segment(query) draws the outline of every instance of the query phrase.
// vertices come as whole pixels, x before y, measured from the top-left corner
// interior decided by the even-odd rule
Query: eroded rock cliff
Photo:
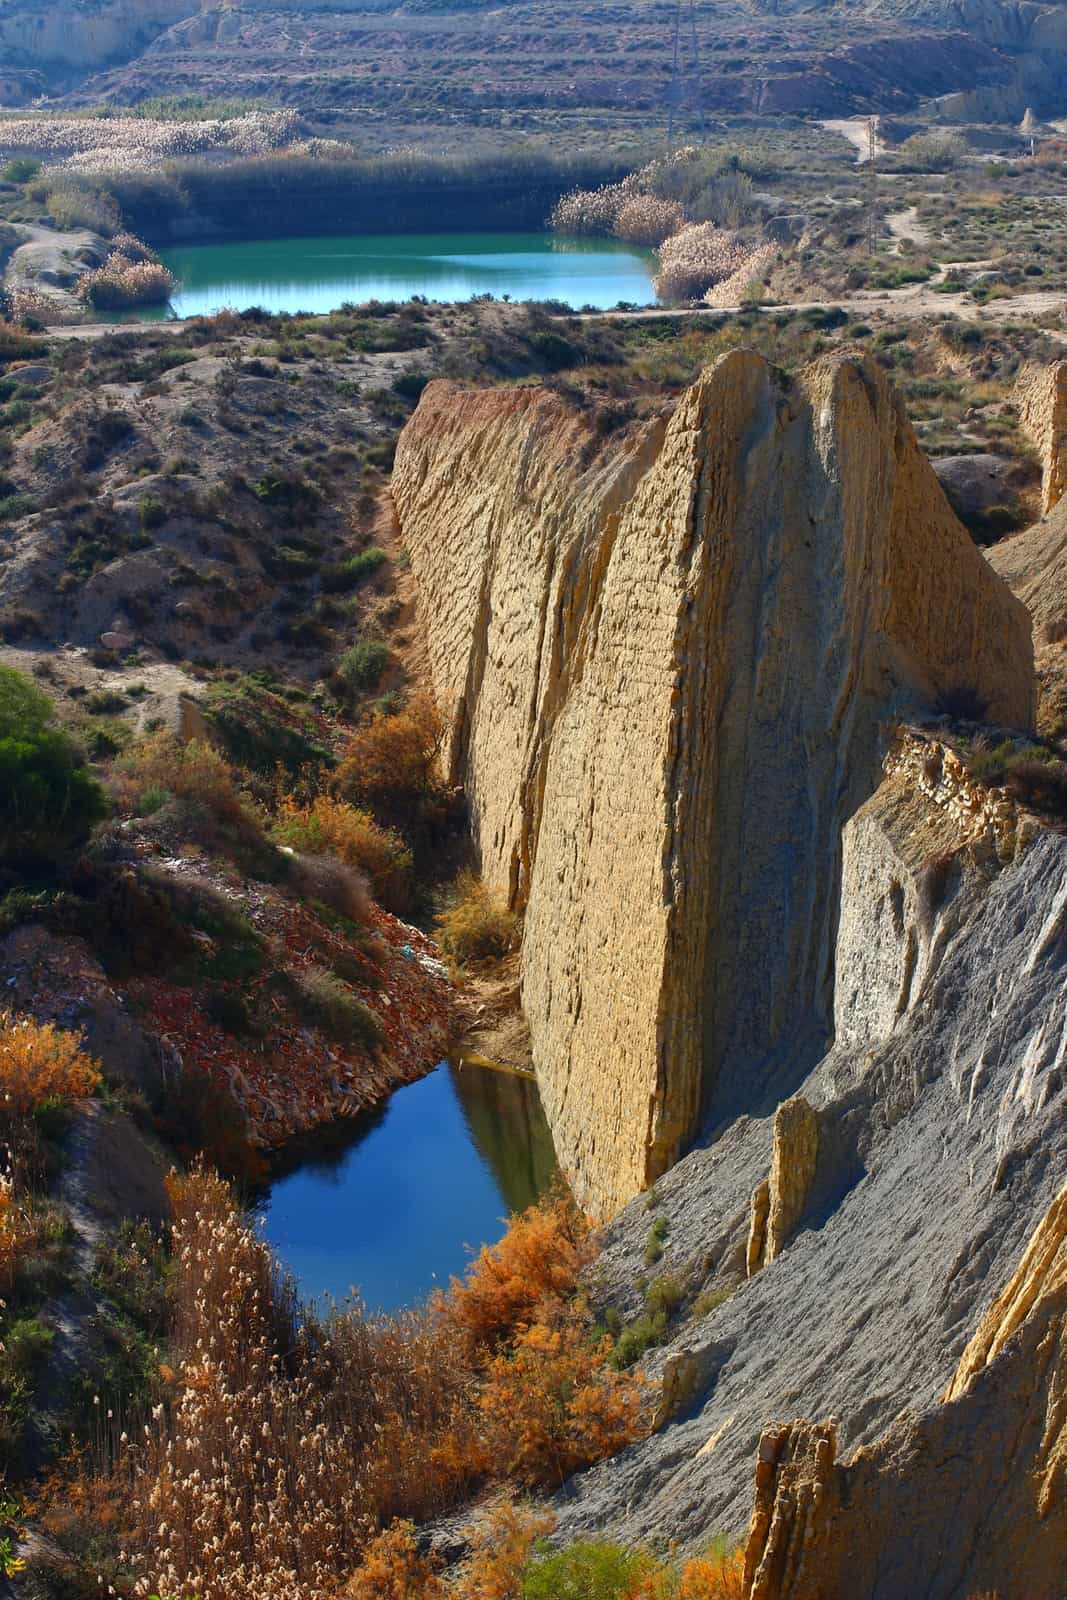
[[[877,786],[890,721],[963,687],[987,700],[993,721],[1029,726],[1034,698],[1029,620],[958,525],[878,366],[848,358],[826,358],[791,381],[750,351],[727,355],[681,398],[674,415],[617,440],[599,438],[594,421],[545,390],[467,391],[432,383],[400,440],[392,482],[396,511],[415,572],[435,691],[448,717],[451,774],[466,787],[485,878],[525,914],[522,992],[543,1094],[561,1158],[583,1202],[608,1214],[671,1166],[704,1111],[720,1116],[756,1105],[818,1055],[830,1029],[840,830]]]
[[[652,1377],[687,1376],[660,1433],[573,1482],[560,1501],[561,1539],[594,1533],[635,1543],[666,1535],[695,1550],[715,1531],[741,1536],[752,1517],[755,1461],[757,1525],[748,1575],[768,1600],[969,1600],[978,1592],[1061,1600],[1067,1509],[1064,1449],[1067,1288],[1063,1275],[1067,1137],[1064,1018],[1067,993],[1067,840],[1046,832],[1006,863],[950,894],[941,913],[945,945],[906,1011],[866,1025],[862,1043],[838,1043],[801,1087],[820,1119],[816,1182],[800,1225],[773,1263],[744,1278],[750,1194],[771,1159],[772,1118],[740,1117],[707,1148],[695,1150],[657,1184],[657,1212],[668,1221],[662,1270],[688,1288],[668,1345],[643,1363]],[[625,1319],[637,1314],[648,1209],[638,1200],[607,1228],[600,1286]],[[836,1426],[788,1423],[796,1416],[837,1419]],[[883,799],[899,791],[891,772]]]
[[[963,1356],[942,1405],[919,1419],[903,1416],[877,1445],[860,1449],[844,1464],[836,1464],[837,1431],[833,1423],[778,1425],[764,1431],[757,1456],[754,1505],[746,1553],[747,1600],[870,1600],[897,1594],[949,1597],[977,1591],[1057,1597],[1067,1576],[1067,1188],[1063,1189],[1038,1227],[1014,1276],[987,1314]]]

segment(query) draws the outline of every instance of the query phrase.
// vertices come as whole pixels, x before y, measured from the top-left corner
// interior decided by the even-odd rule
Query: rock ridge
[[[876,788],[891,725],[961,688],[983,695],[996,722],[1029,727],[1035,697],[1029,620],[958,524],[881,370],[869,360],[835,354],[790,379],[749,350],[727,354],[682,396],[674,413],[618,438],[600,439],[593,420],[544,389],[465,391],[450,383],[431,383],[398,443],[393,500],[417,581],[434,689],[447,717],[450,776],[465,785],[484,876],[525,918],[521,992],[547,1111],[562,1162],[582,1202],[607,1215],[670,1167],[702,1120],[782,1098],[830,1035],[840,829]]]

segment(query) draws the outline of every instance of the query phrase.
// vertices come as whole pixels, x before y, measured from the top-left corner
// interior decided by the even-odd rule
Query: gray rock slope
[[[1014,1272],[1025,1244],[1067,1175],[1067,839],[1044,833],[1017,861],[996,875],[952,931],[917,1003],[875,1048],[833,1049],[801,1087],[821,1118],[820,1177],[805,1223],[780,1258],[746,1281],[743,1262],[752,1188],[768,1173],[772,1119],[740,1118],[705,1148],[696,1149],[607,1228],[598,1291],[629,1317],[640,1307],[640,1278],[671,1273],[687,1284],[687,1300],[671,1342],[643,1364],[650,1375],[685,1373],[681,1404],[659,1433],[569,1484],[559,1501],[561,1539],[598,1533],[658,1545],[669,1539],[695,1549],[716,1532],[742,1534],[751,1510],[754,1459],[762,1425],[795,1417],[838,1417],[841,1451],[877,1439],[902,1412],[922,1413],[936,1405],[984,1311]],[[643,1262],[653,1216],[669,1219],[663,1259],[650,1269]],[[691,1310],[698,1289],[735,1287],[729,1299],[701,1317]]]

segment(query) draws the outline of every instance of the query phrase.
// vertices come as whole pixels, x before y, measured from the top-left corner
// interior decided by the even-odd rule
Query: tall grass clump
[[[473,872],[465,871],[459,874],[448,902],[438,914],[435,925],[435,937],[447,956],[458,966],[476,967],[502,959],[513,949],[516,941],[517,918]]]
[[[698,298],[719,283],[737,273],[750,253],[749,247],[733,233],[720,229],[713,222],[690,224],[664,243],[660,253],[660,267],[653,280],[657,296],[662,300],[670,302]]]
[[[86,272],[78,281],[76,294],[86,304],[97,310],[122,310],[167,303],[177,287],[177,279],[161,262],[146,260],[133,260],[121,252],[115,252],[102,267]]]

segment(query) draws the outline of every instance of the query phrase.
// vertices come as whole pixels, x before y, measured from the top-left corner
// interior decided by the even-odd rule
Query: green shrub
[[[0,178],[9,183],[22,184],[29,182],[39,174],[42,169],[42,163],[34,158],[23,156],[9,160],[0,172]]]
[[[153,496],[147,496],[141,501],[140,512],[140,522],[143,530],[150,531],[157,529],[167,521],[167,509],[160,500]]]
[[[390,659],[390,653],[387,646],[379,640],[361,639],[342,654],[337,666],[337,676],[347,692],[354,699],[365,695],[377,687]]]
[[[642,1553],[609,1542],[579,1541],[560,1551],[546,1551],[535,1558],[528,1567],[523,1582],[523,1600],[623,1600],[632,1593],[648,1565],[647,1557]]]
[[[333,973],[322,967],[310,967],[297,978],[300,1008],[306,1019],[321,1028],[323,1032],[338,1043],[360,1046],[368,1050],[376,1050],[383,1040],[383,1034],[379,1021],[370,1010],[359,1002]]]
[[[662,1242],[668,1231],[668,1223],[666,1218],[658,1215],[652,1223],[645,1249],[644,1258],[646,1265],[653,1265],[662,1257],[663,1251]]]
[[[380,568],[387,559],[386,553],[378,547],[372,547],[357,555],[349,558],[335,566],[324,568],[321,577],[322,586],[325,591],[333,593],[345,592],[352,589]]]
[[[203,708],[231,760],[238,765],[266,775],[272,775],[280,765],[294,775],[308,768],[320,769],[331,761],[331,753],[320,737],[319,727],[311,716],[269,685],[265,674],[252,673],[213,685],[206,698]]]
[[[0,858],[48,857],[86,838],[92,826],[105,815],[107,807],[102,789],[84,766],[82,755],[66,734],[51,725],[53,709],[50,699],[22,674],[0,666]]]

